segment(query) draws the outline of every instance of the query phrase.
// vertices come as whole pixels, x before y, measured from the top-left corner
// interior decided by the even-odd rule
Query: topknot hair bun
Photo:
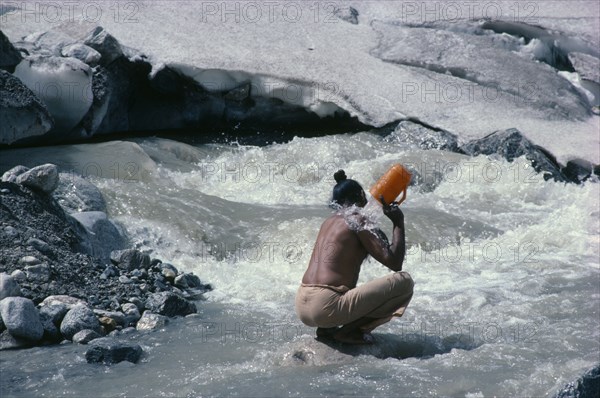
[[[345,171],[340,169],[334,174],[334,178],[337,183],[339,183],[347,179],[347,177],[345,173]]]

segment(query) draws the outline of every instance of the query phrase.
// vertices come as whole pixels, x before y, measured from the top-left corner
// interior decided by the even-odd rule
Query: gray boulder
[[[145,303],[145,308],[151,312],[171,317],[178,316],[184,316],[192,313],[196,313],[197,309],[194,303],[190,302],[176,294],[171,292],[158,292],[160,293],[155,293],[149,296]]]
[[[49,244],[42,240],[37,238],[31,238],[27,240],[26,244],[33,247],[35,249],[39,252],[45,254],[51,254],[52,250]]]
[[[104,337],[91,341],[85,355],[87,363],[96,363],[111,364],[118,363],[122,361],[128,361],[133,363],[137,363],[141,356],[143,351],[138,344],[122,342],[111,337]]]
[[[74,335],[72,340],[74,343],[83,344],[87,344],[92,341],[92,340],[97,339],[102,337],[102,335],[93,330],[87,329],[78,332]]]
[[[5,182],[10,182],[15,183],[18,176],[24,173],[30,169],[26,167],[21,165],[19,165],[12,168],[5,172],[2,176],[2,181]]]
[[[0,29],[0,68],[10,73],[14,72],[15,67],[21,62],[22,58],[20,53],[12,44]]]
[[[106,203],[99,189],[93,184],[84,178],[78,175],[70,173],[59,173],[59,185],[52,195],[66,212],[71,213],[79,212],[96,211],[106,212]]]
[[[189,273],[185,273],[180,275],[175,278],[175,286],[182,289],[199,288],[204,287],[199,277],[193,274]]]
[[[0,144],[11,144],[26,138],[43,135],[50,131],[54,126],[54,120],[47,108],[27,86],[16,77],[4,70],[0,70]]]
[[[18,283],[25,282],[27,279],[26,275],[22,270],[16,269],[18,270],[15,270],[11,273],[11,277]]]
[[[141,317],[140,313],[136,305],[132,303],[125,303],[123,304],[122,304],[121,308],[125,316],[127,321],[127,325],[135,324]]]
[[[52,295],[47,297],[40,303],[40,307],[55,305],[65,305],[68,310],[72,309],[75,305],[84,305],[86,304],[84,300],[66,295]]]
[[[111,262],[119,268],[125,270],[130,271],[141,268],[148,269],[150,265],[151,261],[150,256],[137,250],[133,249],[128,249],[124,250],[118,250],[114,251],[110,254],[110,258]]]
[[[385,141],[403,144],[407,145],[407,147],[411,147],[423,149],[431,149],[446,150],[459,153],[457,137],[451,133],[443,130],[438,130],[426,127],[421,124],[406,120],[400,122],[392,133],[385,137]]]
[[[48,163],[43,165],[37,166],[19,175],[16,179],[16,183],[21,184],[29,188],[47,193],[51,193],[58,185],[59,178],[58,175],[58,169],[56,165]]]
[[[165,316],[153,313],[149,311],[145,311],[142,316],[139,320],[137,324],[136,329],[140,331],[147,330],[153,330],[161,328],[165,326],[168,322],[168,318]]]
[[[104,260],[108,260],[112,251],[123,248],[126,244],[126,239],[124,235],[114,223],[108,219],[106,213],[99,211],[89,211],[87,212],[73,213],[69,215],[75,222],[75,228],[81,239],[81,249],[87,253],[97,258]]]
[[[100,64],[103,65],[108,65],[118,58],[123,56],[123,51],[117,40],[102,27],[98,26],[90,32],[84,40],[84,44],[94,49],[101,55]]]
[[[0,301],[0,314],[8,332],[14,337],[21,338],[35,342],[42,338],[44,331],[39,315],[38,311],[32,301],[26,298],[20,297],[9,297]]]
[[[36,265],[41,263],[41,262],[37,257],[31,256],[23,256],[18,262],[24,265]]]
[[[43,328],[43,339],[50,342],[56,343],[62,341],[62,336],[59,329],[57,324],[55,324],[50,316],[46,314],[40,313],[40,320],[42,324]]]
[[[12,297],[21,296],[21,291],[20,287],[13,277],[4,272],[0,274],[0,300],[1,300],[7,297]]]
[[[0,335],[0,350],[15,349],[31,347],[32,345],[32,341],[12,336],[6,329]]]
[[[82,305],[76,305],[67,312],[60,326],[60,331],[65,338],[71,340],[76,333],[82,330],[89,329],[96,331],[98,333],[102,333],[101,325],[93,311],[89,307]]]
[[[51,274],[49,266],[46,264],[39,264],[37,265],[25,266],[25,273],[27,277],[27,280],[32,282],[41,283],[48,282],[51,278]]]
[[[524,156],[531,162],[534,169],[539,173],[543,173],[545,180],[552,178],[557,181],[565,181],[567,180],[560,170],[559,166],[552,156],[540,147],[533,144],[527,139],[515,128],[511,128],[506,130],[494,132],[483,138],[471,141],[462,146],[461,150],[468,155],[475,156],[482,154],[485,155],[497,154],[509,161],[519,157]]]
[[[46,305],[40,307],[39,312],[41,318],[47,319],[51,322],[56,326],[60,326],[60,324],[69,310],[67,304],[63,303],[55,303]]]
[[[598,363],[576,380],[567,384],[556,394],[555,398],[578,398],[597,397],[600,390],[600,363]]]

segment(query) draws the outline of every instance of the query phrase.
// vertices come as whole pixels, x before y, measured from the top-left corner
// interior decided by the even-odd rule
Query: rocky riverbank
[[[150,330],[164,326],[170,317],[188,315],[197,312],[195,301],[212,287],[203,283],[196,275],[181,272],[172,265],[127,246],[127,239],[122,228],[108,218],[104,201],[97,188],[81,177],[60,173],[55,165],[47,164],[30,169],[19,165],[3,174],[0,189],[0,349],[20,348],[44,344],[55,344],[65,340],[83,344],[99,339],[86,357],[91,362],[117,362],[121,360],[137,361],[141,352],[139,347],[125,347],[113,337],[136,330]]]

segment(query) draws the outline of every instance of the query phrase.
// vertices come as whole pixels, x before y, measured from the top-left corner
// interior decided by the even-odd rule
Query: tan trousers
[[[361,329],[368,330],[387,322],[394,316],[402,316],[412,297],[414,283],[411,277],[407,272],[399,271],[381,278],[376,279],[352,289],[342,286],[314,285],[302,284],[298,290],[295,302],[296,312],[300,320],[308,326],[326,328],[344,325],[364,317],[375,318],[373,322]]]

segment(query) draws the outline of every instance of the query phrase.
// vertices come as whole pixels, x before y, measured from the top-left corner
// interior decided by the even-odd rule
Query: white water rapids
[[[314,138],[300,138],[260,147],[231,144],[190,145],[158,138],[64,147],[29,149],[30,162],[41,156],[47,161],[66,162],[97,184],[107,199],[110,216],[125,226],[135,245],[183,270],[192,271],[216,288],[198,305],[200,316],[176,321],[164,330],[137,338],[147,353],[141,363],[101,367],[84,364],[85,346],[66,345],[1,353],[3,391],[12,396],[312,396],[342,395],[361,396],[549,396],[599,361],[599,186],[596,182],[579,185],[543,181],[522,158],[512,162],[482,156],[474,158],[443,151],[410,148],[369,133]],[[424,181],[410,188],[404,205],[408,251],[404,268],[415,278],[415,294],[405,316],[375,330],[377,346],[352,357],[313,342],[313,330],[302,325],[294,313],[294,294],[307,265],[320,224],[333,211],[327,207],[334,181],[333,174],[340,167],[367,189],[396,161],[411,166]],[[364,264],[359,283],[384,275],[388,270],[371,259]],[[381,216],[381,227],[389,234],[392,224]]]

